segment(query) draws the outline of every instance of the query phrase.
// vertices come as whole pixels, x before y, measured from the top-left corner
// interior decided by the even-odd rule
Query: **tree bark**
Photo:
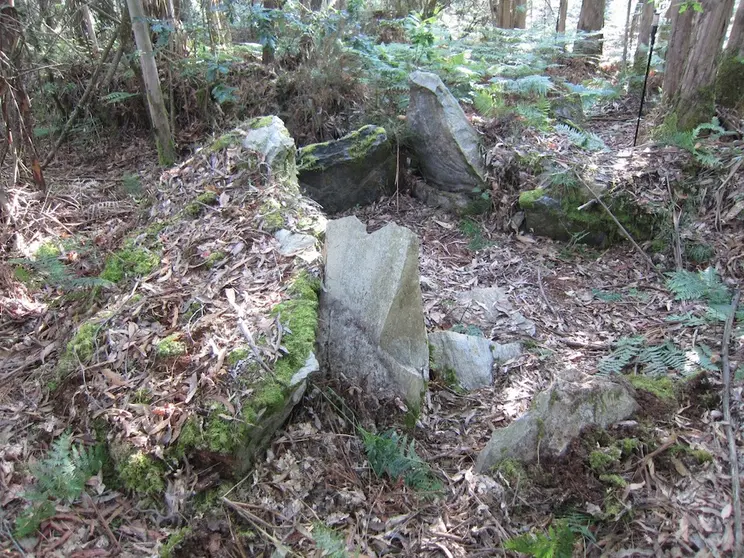
[[[527,4],[527,0],[516,0],[514,6],[514,11],[513,22],[515,28],[524,29],[526,28]]]
[[[673,113],[676,117],[677,128],[681,130],[691,130],[701,123],[709,120],[715,113],[715,81],[720,56],[727,27],[733,10],[734,0],[700,0],[704,11],[695,13],[693,17],[691,44],[687,57],[683,62],[683,71],[677,90],[669,91],[673,98]]]
[[[100,47],[97,38],[94,19],[91,11],[87,4],[80,5],[82,15],[84,28],[90,47],[92,53],[94,57],[97,57],[100,51]]]
[[[736,110],[740,115],[744,114],[744,64],[742,60],[744,56],[744,2],[741,2],[737,10],[723,57],[718,71],[717,84],[717,102],[723,106]]]
[[[663,85],[663,105],[670,106],[678,89],[684,67],[691,45],[691,37],[693,21],[695,13],[692,8],[680,13],[679,4],[673,3],[669,10],[671,22],[671,33],[667,48]]]
[[[649,45],[655,9],[654,0],[646,0],[641,3],[641,12],[640,23],[638,33],[638,41],[634,58],[633,67],[636,74],[640,74],[644,73],[647,64]]]
[[[499,14],[497,26],[503,29],[509,29],[513,28],[513,6],[514,0],[500,0],[499,9]]]
[[[623,42],[622,69],[624,71],[626,70],[627,66],[629,43],[632,39],[630,32],[631,23],[631,17],[633,0],[628,0],[627,5],[626,21],[625,22]]]
[[[587,37],[577,40],[574,44],[574,52],[590,56],[600,56],[602,53],[602,35],[601,31],[604,25],[605,0],[583,0],[582,3],[578,25],[578,30],[589,34]]]
[[[140,61],[149,111],[155,132],[160,164],[166,166],[172,165],[176,158],[176,153],[168,116],[163,97],[148,26],[143,7],[142,0],[126,0],[138,49],[140,53]]]
[[[566,29],[566,24],[568,4],[568,0],[560,0],[559,9],[559,13],[557,22],[556,27],[556,32],[561,33],[565,33]]]

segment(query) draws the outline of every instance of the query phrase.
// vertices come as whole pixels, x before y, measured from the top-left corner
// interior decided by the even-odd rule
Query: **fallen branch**
[[[734,297],[727,320],[725,324],[722,342],[722,366],[723,394],[722,401],[724,425],[729,448],[729,456],[731,471],[734,518],[735,556],[742,556],[744,552],[744,538],[742,528],[742,514],[740,496],[740,483],[738,461],[738,456],[730,408],[730,398],[731,372],[729,358],[729,345],[741,292],[737,290]]]

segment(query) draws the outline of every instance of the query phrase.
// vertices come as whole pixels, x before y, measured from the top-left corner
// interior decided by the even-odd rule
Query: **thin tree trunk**
[[[718,64],[727,27],[733,10],[734,0],[700,0],[704,11],[695,13],[689,54],[684,62],[684,69],[677,91],[671,92],[674,96],[673,113],[676,117],[678,130],[691,130],[700,123],[708,121],[715,112],[715,83]]]
[[[605,0],[583,0],[577,29],[590,34],[586,37],[578,40],[574,43],[574,52],[590,56],[600,56],[602,53],[602,30],[604,23]]]
[[[638,33],[638,41],[634,58],[633,67],[636,74],[640,74],[644,72],[647,64],[649,45],[655,10],[654,0],[646,0],[642,2],[640,23]]]
[[[568,0],[560,0],[559,9],[559,13],[557,22],[556,27],[556,32],[561,33],[565,33],[566,29],[566,24],[568,4]]]
[[[691,8],[680,13],[680,5],[673,3],[670,7],[669,11],[671,22],[671,33],[668,44],[665,65],[663,85],[663,102],[664,106],[670,106],[678,89],[685,63],[691,47],[691,38],[693,21],[695,12]]]
[[[741,114],[744,114],[744,65],[741,60],[744,56],[744,1],[742,1],[737,10],[728,41],[718,72],[717,83],[717,102],[723,106],[734,109]]]
[[[262,54],[262,62],[265,66],[273,63],[275,59],[275,54],[274,50],[273,37],[267,37],[263,37],[264,43]],[[277,9],[278,5],[276,0],[264,0],[264,9],[271,10]],[[274,34],[273,27],[273,23],[268,23],[269,27],[266,31],[266,33],[272,35]]]
[[[160,164],[166,166],[172,165],[176,158],[176,153],[168,116],[163,97],[149,31],[143,8],[142,0],[127,0],[128,7],[137,46],[140,53],[140,61],[149,110],[155,132]]]
[[[625,71],[627,66],[629,43],[631,39],[630,31],[631,21],[631,17],[633,0],[628,0],[626,18],[624,30],[623,48],[622,63],[622,70]]]
[[[525,29],[526,27],[527,5],[527,0],[516,0],[514,6],[514,28]]]
[[[91,51],[94,57],[97,57],[100,51],[100,48],[96,34],[94,18],[90,9],[86,3],[80,6],[86,35],[90,45]]]

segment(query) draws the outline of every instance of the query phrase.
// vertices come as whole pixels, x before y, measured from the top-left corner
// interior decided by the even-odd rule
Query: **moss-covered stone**
[[[271,234],[283,228],[285,224],[282,207],[277,200],[270,198],[265,200],[264,200],[258,211],[259,217],[263,224],[264,229]]]
[[[236,131],[232,131],[222,135],[214,140],[211,145],[207,148],[209,152],[217,152],[229,147],[239,145],[242,139],[242,135]]]
[[[233,350],[228,354],[227,359],[228,366],[233,367],[241,361],[246,359],[251,353],[250,347],[244,346]]]
[[[671,378],[664,376],[658,378],[642,375],[631,375],[626,377],[635,388],[649,393],[664,401],[674,401],[676,398],[676,392],[675,385]]]
[[[156,355],[160,358],[170,358],[184,355],[187,351],[186,344],[178,340],[182,334],[178,333],[174,333],[161,340],[155,344]]]
[[[603,474],[599,476],[599,480],[604,483],[612,486],[618,488],[622,488],[626,487],[628,483],[624,478],[619,475],[615,474]]]

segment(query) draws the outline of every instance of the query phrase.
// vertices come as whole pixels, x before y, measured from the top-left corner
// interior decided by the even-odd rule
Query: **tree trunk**
[[[80,6],[82,15],[84,28],[90,47],[92,54],[96,58],[100,51],[100,47],[97,38],[94,19],[91,11],[87,3]]]
[[[498,20],[497,27],[504,29],[509,29],[513,28],[513,6],[514,0],[500,0],[499,9],[499,15]]]
[[[527,5],[527,0],[516,0],[514,6],[514,28],[525,29],[526,27]]]
[[[582,3],[578,25],[578,30],[589,34],[588,36],[577,40],[574,44],[574,52],[590,56],[600,56],[602,53],[602,35],[601,31],[604,25],[605,0],[583,0]]]
[[[633,69],[636,74],[641,74],[645,72],[648,57],[649,45],[655,10],[654,0],[645,0],[645,2],[641,2],[641,15],[638,33],[638,42],[634,58]]]
[[[669,11],[671,22],[671,33],[667,48],[663,86],[663,102],[664,106],[670,106],[678,89],[684,66],[691,47],[691,37],[693,21],[695,13],[692,8],[680,13],[679,5],[671,4]]]
[[[625,71],[627,66],[629,43],[632,39],[630,32],[632,7],[633,0],[628,0],[626,18],[624,30],[623,46],[622,65],[622,70]]]
[[[744,1],[739,4],[729,38],[729,40],[719,67],[717,81],[717,102],[723,106],[734,109],[742,115],[744,111],[744,62],[741,61],[744,57]]]
[[[155,132],[160,164],[166,166],[172,165],[176,158],[176,153],[168,116],[163,97],[149,31],[149,26],[145,17],[142,0],[126,0],[138,49],[140,53],[140,61],[149,110]]]
[[[669,92],[673,97],[672,109],[676,119],[677,128],[681,130],[691,130],[701,123],[708,121],[715,114],[715,84],[717,68],[726,31],[733,10],[734,0],[699,0],[702,4],[703,12],[695,12],[692,28],[691,41],[687,58],[682,62],[684,70],[677,89]]]
[[[260,37],[263,43],[262,56],[262,64],[267,65],[271,64],[275,61],[274,34],[273,23],[269,23],[263,32],[266,36]],[[273,10],[278,8],[277,0],[264,0],[263,7],[267,10]]]
[[[556,27],[556,32],[561,33],[565,33],[566,28],[566,24],[568,4],[568,0],[560,0],[559,9],[559,13],[557,22]]]

